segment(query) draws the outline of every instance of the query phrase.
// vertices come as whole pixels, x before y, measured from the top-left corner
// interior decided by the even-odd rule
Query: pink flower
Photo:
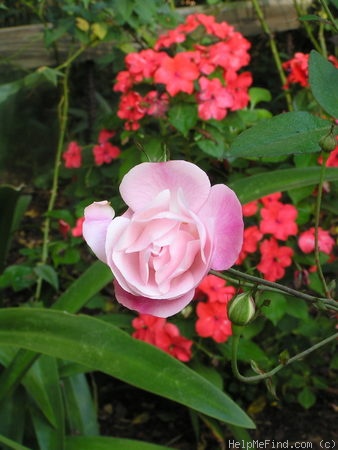
[[[193,298],[195,289],[210,269],[224,270],[233,265],[237,258],[242,245],[243,231],[243,221],[240,203],[233,191],[221,183],[211,187],[208,176],[197,165],[184,161],[169,161],[158,163],[143,163],[136,166],[125,175],[120,186],[120,194],[129,208],[122,216],[116,217],[113,209],[107,201],[95,202],[85,209],[85,221],[83,227],[84,238],[97,256],[110,267],[115,277],[115,294],[118,301],[125,306],[141,313],[162,317],[167,317],[181,311]]]
[[[205,77],[201,77],[199,81],[200,89],[201,89],[197,97],[198,99],[198,114],[201,119],[205,120],[212,119],[221,120],[227,115],[227,109],[233,107],[233,97],[221,83],[219,79],[214,79],[210,80]]]
[[[195,327],[197,334],[202,337],[210,337],[218,343],[224,342],[231,336],[232,332],[231,323],[228,318],[227,311],[227,304],[220,302],[199,302],[197,306],[196,311],[198,318],[196,322]]]
[[[285,274],[285,268],[291,265],[292,262],[293,250],[292,248],[285,246],[279,246],[275,238],[273,237],[263,241],[260,246],[260,250],[262,255],[260,263],[256,266],[258,270],[263,273],[265,279],[271,281],[275,281],[282,278]]]
[[[270,203],[268,207],[263,207],[260,212],[262,219],[260,223],[260,231],[265,234],[265,233],[269,233],[274,235],[277,239],[281,240],[285,240],[291,235],[296,235],[298,231],[298,227],[296,223],[297,213],[298,215],[297,209],[293,205],[289,204],[284,204],[278,201],[275,201]]]
[[[301,250],[305,253],[310,253],[314,251],[315,247],[315,228],[313,227],[308,230],[301,233],[298,239],[298,244]],[[326,254],[330,255],[332,251],[335,244],[334,239],[330,235],[328,231],[324,230],[320,227],[318,229],[318,242],[319,250]]]
[[[74,141],[73,141],[69,143],[69,144],[66,151],[63,153],[62,157],[65,163],[65,167],[68,168],[77,168],[81,167],[82,161],[82,150],[78,143]]]

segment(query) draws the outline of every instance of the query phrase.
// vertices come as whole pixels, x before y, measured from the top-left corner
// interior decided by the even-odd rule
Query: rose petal
[[[232,266],[236,261],[242,247],[244,227],[242,215],[242,207],[236,195],[231,189],[224,185],[218,184],[211,187],[209,199],[199,213],[199,217],[214,217],[213,227],[214,245],[213,255],[211,261],[211,268],[215,270],[225,270]]]
[[[175,299],[169,300],[163,300],[151,299],[140,296],[135,296],[125,291],[115,280],[114,282],[115,295],[118,302],[129,309],[135,310],[142,314],[149,314],[157,317],[161,317],[165,318],[175,314],[182,310],[187,305],[188,305],[193,298],[195,289],[190,290],[185,294]]]
[[[115,213],[114,209],[110,205],[108,201],[103,201],[99,202],[95,202],[85,208],[84,213],[85,219],[83,223],[82,234],[88,245],[99,259],[106,263],[107,262],[105,250],[105,245],[107,230],[109,225],[114,217]]]
[[[184,200],[191,210],[198,211],[207,199],[210,191],[210,182],[206,173],[197,166],[189,162],[178,160],[174,160],[163,163],[143,163],[136,166],[129,171],[124,177],[120,186],[120,192],[122,197],[128,206],[135,211],[141,210],[149,204],[163,190],[169,189],[172,196],[176,196],[179,189],[182,188]]]

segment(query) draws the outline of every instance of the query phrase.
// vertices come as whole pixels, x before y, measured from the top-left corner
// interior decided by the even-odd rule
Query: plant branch
[[[332,25],[336,32],[337,30],[338,32],[338,26],[334,17],[330,10],[326,1],[327,0],[320,0],[320,2],[328,17]]]
[[[318,184],[318,191],[316,200],[315,213],[315,260],[319,277],[323,287],[325,294],[327,298],[331,298],[330,291],[328,288],[321,266],[319,250],[319,228],[320,216],[321,204],[323,188],[324,178],[326,167],[326,159],[325,155],[323,151],[321,151],[322,161],[319,183]]]
[[[46,264],[48,259],[50,231],[51,223],[50,213],[54,208],[58,192],[59,175],[61,163],[62,152],[64,145],[66,129],[67,128],[69,104],[69,74],[71,65],[69,64],[64,67],[66,68],[62,82],[62,95],[58,107],[59,124],[60,129],[58,143],[55,158],[53,174],[52,187],[43,228],[43,243],[40,264]],[[42,278],[39,277],[37,282],[36,295],[35,297],[37,301],[41,296]]]
[[[323,340],[300,353],[284,361],[268,372],[257,375],[247,377],[241,374],[238,369],[237,360],[238,346],[240,338],[240,334],[238,328],[233,336],[232,341],[232,366],[233,374],[241,381],[248,383],[252,383],[260,381],[265,379],[270,378],[286,366],[292,363],[305,357],[314,351],[322,347],[332,341],[338,338],[338,333],[336,333]]]
[[[244,280],[252,286],[256,286],[258,289],[275,291],[279,292],[283,292],[289,295],[309,301],[313,303],[316,303],[326,307],[334,310],[338,310],[338,302],[333,299],[329,299],[315,296],[301,292],[292,288],[273,282],[254,276],[249,274],[243,273],[235,269],[227,269],[224,273],[213,270],[209,272],[217,276],[226,280],[232,281],[240,279],[240,280]]]
[[[282,86],[286,85],[286,77],[282,65],[282,63],[274,36],[270,29],[270,28],[266,21],[258,0],[252,0],[252,3],[263,30],[267,35],[269,39],[269,42],[274,61],[277,69]],[[289,112],[293,110],[291,94],[286,90],[284,92]]]

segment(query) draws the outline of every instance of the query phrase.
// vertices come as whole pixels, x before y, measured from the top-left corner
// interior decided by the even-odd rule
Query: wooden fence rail
[[[44,30],[43,26],[38,24],[12,27],[0,28],[0,63],[11,63],[25,69],[30,69],[42,66],[52,66],[58,64],[58,59],[53,50],[45,47],[43,38]],[[232,3],[225,3],[222,7],[218,6],[213,8],[202,6],[177,8],[183,16],[196,12],[215,13],[219,21],[224,20],[231,24],[246,36],[255,35],[261,32],[260,24],[250,1],[241,1]],[[294,4],[294,0],[261,0],[262,8],[270,29],[275,32],[295,29],[299,27],[298,16]],[[111,51],[114,43],[103,43],[85,53],[84,58],[89,59]],[[58,44],[58,57],[63,60],[71,44],[70,38],[63,38]],[[311,4],[311,0],[297,0],[305,8]]]

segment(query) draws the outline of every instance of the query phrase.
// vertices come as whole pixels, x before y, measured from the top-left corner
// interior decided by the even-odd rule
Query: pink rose
[[[127,308],[160,317],[167,317],[181,311],[193,298],[195,289],[210,269],[225,270],[234,264],[241,250],[243,235],[242,207],[234,192],[222,183],[211,187],[208,175],[195,165],[184,161],[169,161],[157,163],[143,163],[131,169],[124,177],[120,186],[121,196],[129,207],[123,215],[114,218],[115,213],[108,201],[94,202],[85,209],[85,220],[83,226],[83,236],[97,257],[110,266],[115,278],[115,294],[118,301]]]

